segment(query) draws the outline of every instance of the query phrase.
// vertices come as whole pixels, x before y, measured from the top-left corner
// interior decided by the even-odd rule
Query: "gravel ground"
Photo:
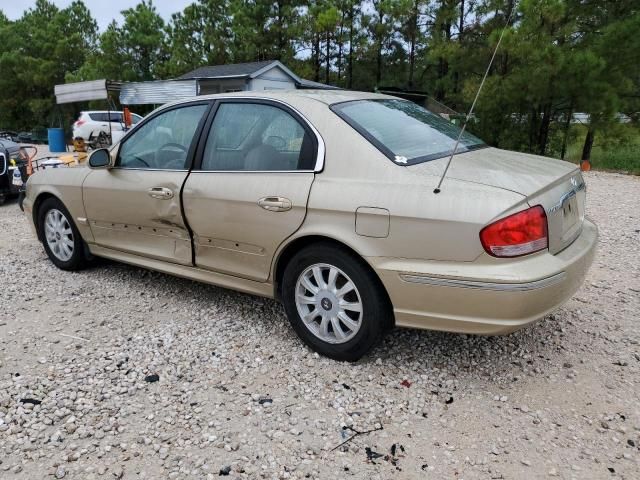
[[[288,326],[281,307],[272,301],[107,262],[80,273],[59,272],[47,259],[14,202],[0,208],[0,279],[0,478],[5,479],[68,478],[74,479],[251,478],[385,479],[390,478],[508,479],[521,478],[640,478],[640,332],[637,325],[640,309],[640,178],[606,173],[589,173],[589,212],[601,228],[600,250],[584,287],[559,311],[527,329],[504,337],[482,337],[396,329],[369,355],[356,364],[342,364],[318,357],[301,344]]]

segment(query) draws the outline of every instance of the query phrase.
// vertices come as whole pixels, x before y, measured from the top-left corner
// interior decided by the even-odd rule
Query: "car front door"
[[[195,153],[197,136],[203,125],[210,103],[205,101],[179,105],[161,111],[149,118],[124,139],[118,149],[114,168],[94,170],[87,176],[83,185],[83,197],[87,219],[97,245],[107,248],[185,265],[191,265],[191,246],[190,235],[183,218],[180,193]]]
[[[252,100],[223,100],[216,103],[214,114],[210,115],[198,148],[196,166],[185,183],[183,195],[185,215],[194,234],[195,260],[197,267],[259,281],[268,280],[273,256],[279,245],[299,228],[305,217],[308,198],[318,160],[323,154],[319,144],[319,137],[308,123],[289,107],[275,102]]]

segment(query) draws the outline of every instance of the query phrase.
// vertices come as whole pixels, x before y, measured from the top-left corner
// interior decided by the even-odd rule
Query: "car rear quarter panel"
[[[27,185],[27,192],[25,205],[27,209],[34,209],[42,195],[51,195],[59,199],[70,213],[83,239],[88,242],[93,242],[93,237],[90,228],[77,219],[86,217],[82,196],[82,185],[85,178],[91,171],[85,167],[75,168],[51,168],[36,173],[29,178]],[[33,212],[33,221],[37,223],[36,212]]]
[[[527,206],[524,195],[502,189],[450,179],[440,194],[433,193],[439,177],[428,175],[415,175],[391,161],[322,103],[308,101],[296,106],[317,128],[326,143],[325,169],[317,175],[311,190],[305,222],[294,238],[309,235],[322,235],[343,242],[364,257],[395,257],[436,260],[473,261],[484,252],[479,240],[479,230],[492,219]],[[386,237],[361,235],[356,232],[356,210],[363,207],[386,209],[389,213],[389,232]]]

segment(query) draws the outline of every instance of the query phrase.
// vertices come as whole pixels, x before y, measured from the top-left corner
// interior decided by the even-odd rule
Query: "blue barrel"
[[[48,128],[48,143],[50,152],[66,152],[66,145],[64,135],[64,130],[61,128]]]

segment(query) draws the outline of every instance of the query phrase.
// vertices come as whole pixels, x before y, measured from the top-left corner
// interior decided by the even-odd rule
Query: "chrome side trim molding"
[[[566,272],[561,272],[554,275],[536,281],[520,283],[498,283],[437,277],[412,274],[400,274],[400,278],[405,282],[440,286],[501,291],[526,291],[540,289],[554,285],[564,280],[566,276]]]

